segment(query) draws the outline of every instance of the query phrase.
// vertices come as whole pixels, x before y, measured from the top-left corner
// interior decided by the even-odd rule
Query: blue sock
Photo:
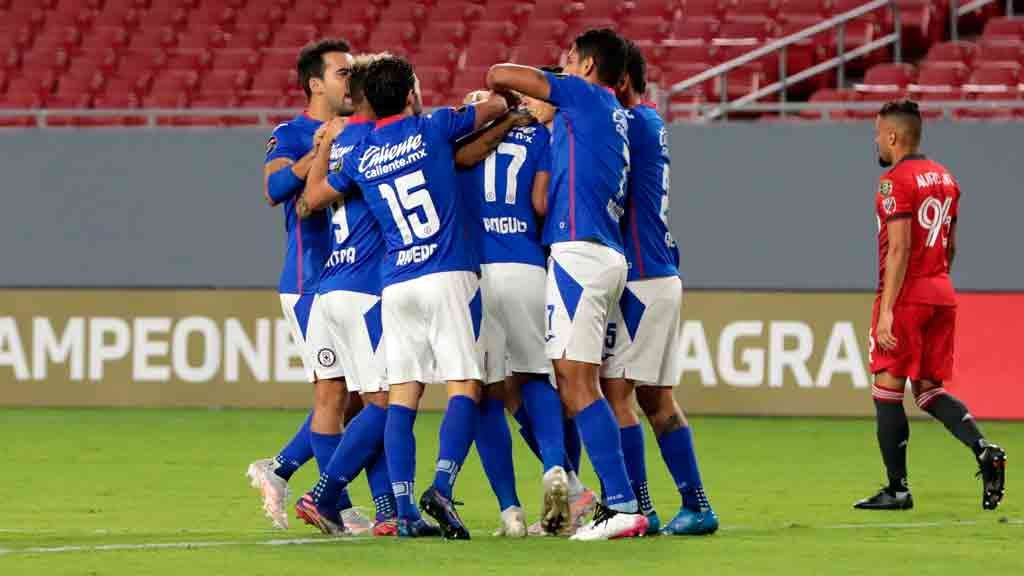
[[[402,406],[391,404],[388,409],[384,443],[388,470],[397,507],[399,519],[417,520],[421,517],[415,501],[413,492],[415,472],[416,446],[413,428],[417,414],[415,410]]]
[[[663,435],[657,438],[663,459],[681,495],[683,507],[697,512],[711,508],[704,492],[693,444],[692,434],[689,427],[684,427]]]
[[[529,417],[524,406],[520,406],[513,415],[515,419],[520,426],[519,432],[522,438],[538,460],[541,460],[541,453],[531,426]]]
[[[342,438],[342,434],[332,435],[321,434],[310,431],[310,441],[321,475],[326,471],[328,465]],[[338,510],[344,510],[352,507],[352,503],[348,494],[347,489],[343,489],[338,498]]]
[[[561,401],[556,390],[552,387],[546,377],[538,377],[525,382],[521,388],[522,399],[539,448],[545,472],[555,466],[564,466],[567,458],[566,454]]]
[[[387,415],[386,411],[371,404],[364,408],[352,419],[314,491],[314,498],[320,507],[327,510],[337,510],[342,491],[377,454],[383,445],[384,432]]]
[[[647,515],[655,510],[649,494],[645,462],[643,430],[641,424],[619,429],[620,433],[625,465],[634,493],[637,497],[641,513]]]
[[[313,458],[313,451],[310,440],[310,426],[312,418],[312,410],[296,433],[275,458],[277,465],[274,471],[277,475],[287,481],[300,467]]]
[[[619,428],[607,400],[603,398],[599,398],[577,414],[576,421],[582,441],[586,448],[589,458],[602,482],[606,492],[606,506],[619,512],[638,513],[638,503],[631,487],[624,463]]]
[[[368,466],[366,470],[367,479],[376,510],[376,521],[380,522],[394,519],[396,515],[396,505],[387,466],[387,460],[382,446]]]
[[[504,412],[504,402],[500,399],[486,398],[481,401],[479,408],[479,421],[475,441],[478,454],[493,491],[498,500],[499,510],[503,511],[511,506],[521,506],[517,495],[513,463],[511,438]]]
[[[467,396],[457,395],[449,399],[446,412],[441,425],[439,437],[440,444],[433,486],[447,497],[451,498],[454,482],[473,442],[479,421],[479,410],[475,402]]]
[[[575,419],[566,419],[564,423],[564,442],[567,459],[566,464],[566,469],[579,473],[582,454],[582,446],[578,427]]]

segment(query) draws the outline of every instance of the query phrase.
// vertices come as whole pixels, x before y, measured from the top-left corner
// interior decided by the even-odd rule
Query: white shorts
[[[484,380],[484,347],[481,335],[483,304],[477,273],[463,271],[455,271],[430,274],[385,287],[383,291],[383,324],[388,382],[393,385],[413,381],[424,383],[444,382],[454,380]]]
[[[500,382],[513,373],[548,374],[552,368],[545,352],[545,293],[546,273],[544,268],[534,265],[515,263],[496,263],[482,265],[481,286],[484,302],[483,336],[486,352],[486,383]]]
[[[601,365],[608,317],[616,306],[626,284],[627,264],[622,254],[603,245],[591,242],[575,241],[552,244],[548,265],[547,290],[547,339],[546,351],[549,359],[565,359]]]
[[[309,382],[316,382],[313,366],[310,362],[306,338],[308,325],[312,310],[312,305],[316,295],[312,294],[285,294],[279,294],[283,313],[291,329],[291,336],[300,353],[305,374]]]
[[[682,326],[682,283],[678,276],[629,281],[624,292],[610,319],[606,341],[605,360],[601,375],[606,378],[624,378],[635,381],[637,386],[677,386],[681,375],[680,338]]]
[[[346,377],[346,389],[350,392],[371,393],[389,390],[384,376],[386,369],[383,343],[381,298],[375,295],[358,292],[339,290],[319,295],[314,303],[308,334],[309,355],[317,376],[325,379]]]

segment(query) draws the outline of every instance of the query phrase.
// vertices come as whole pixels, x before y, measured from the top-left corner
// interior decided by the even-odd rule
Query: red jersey
[[[954,289],[950,278],[947,250],[951,225],[958,215],[960,189],[953,177],[943,166],[920,155],[915,154],[905,158],[881,176],[876,199],[876,211],[879,227],[879,273],[878,294],[880,298],[884,286],[886,258],[888,249],[887,221],[899,218],[909,218],[911,222],[911,252],[903,287],[895,302],[951,306],[956,304]]]

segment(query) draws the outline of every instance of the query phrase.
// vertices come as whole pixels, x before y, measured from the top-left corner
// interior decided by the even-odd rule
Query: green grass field
[[[917,508],[911,512],[869,513],[852,511],[851,502],[879,486],[882,476],[871,420],[696,418],[693,423],[707,491],[721,518],[723,529],[711,538],[665,538],[585,544],[547,538],[510,541],[490,537],[499,513],[474,452],[459,479],[456,495],[467,504],[461,510],[474,536],[473,542],[401,541],[394,539],[325,539],[295,522],[287,532],[272,531],[243,475],[249,461],[273,454],[303,417],[299,412],[271,411],[4,409],[0,413],[0,575],[109,574],[315,574],[324,569],[341,574],[636,574],[640,573],[777,574],[1019,574],[1024,570],[1024,503],[1015,497],[1013,469],[1009,470],[1009,494],[998,512],[982,512],[974,464],[968,452],[931,419],[912,422],[911,477]],[[649,433],[648,465],[653,497],[664,522],[674,513],[679,500]],[[532,520],[540,502],[540,466],[515,435],[520,496]],[[423,414],[418,421],[418,492],[431,479],[439,414]],[[983,430],[1014,457],[1024,449],[1024,424],[984,423]],[[312,462],[291,481],[294,493],[309,488],[315,477]],[[371,505],[364,478],[358,479],[351,491],[358,504]],[[597,483],[586,462],[584,481]]]

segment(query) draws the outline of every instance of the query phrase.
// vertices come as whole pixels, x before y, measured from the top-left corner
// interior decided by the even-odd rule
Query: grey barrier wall
[[[275,286],[284,243],[282,208],[267,208],[262,199],[261,167],[266,131],[237,128],[233,130],[19,131],[0,133],[0,168],[4,172],[0,224],[0,286],[165,286],[204,287]],[[681,248],[683,274],[688,286],[697,288],[871,290],[876,282],[876,224],[872,204],[879,174],[870,124],[850,125],[771,125],[671,126],[673,199],[670,224]],[[1024,124],[959,124],[927,125],[924,151],[948,166],[963,188],[956,281],[961,290],[1024,290],[1024,268],[1020,222],[1024,208]]]

